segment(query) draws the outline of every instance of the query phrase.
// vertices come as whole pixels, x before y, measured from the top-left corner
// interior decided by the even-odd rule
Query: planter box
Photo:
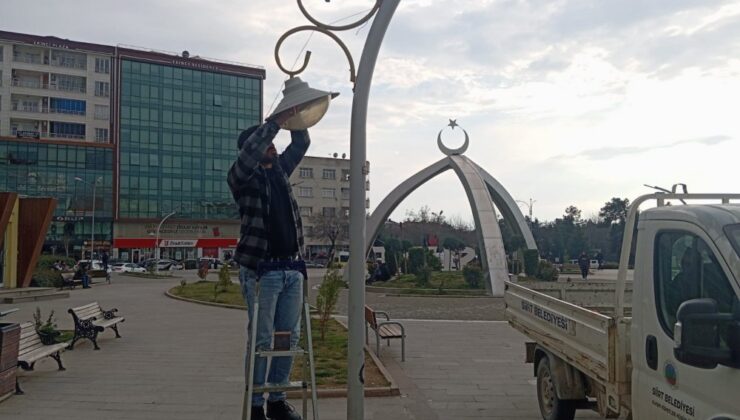
[[[17,359],[19,350],[20,330],[20,324],[0,323],[0,373],[12,368],[14,371],[17,366]]]
[[[15,392],[15,388],[17,368],[17,361],[19,349],[20,329],[20,324],[0,323],[0,402]]]

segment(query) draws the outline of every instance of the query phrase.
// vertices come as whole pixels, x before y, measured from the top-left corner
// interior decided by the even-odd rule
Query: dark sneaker
[[[265,416],[264,408],[261,406],[252,406],[251,419],[252,420],[267,420]]]
[[[302,420],[302,417],[297,413],[295,411],[294,407],[288,403],[284,400],[274,401],[275,402],[267,401],[267,417],[272,420]]]

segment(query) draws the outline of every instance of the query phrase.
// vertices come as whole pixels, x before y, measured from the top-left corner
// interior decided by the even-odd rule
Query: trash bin
[[[18,352],[19,354],[20,325],[15,323],[0,323],[0,402],[9,397],[15,392]]]

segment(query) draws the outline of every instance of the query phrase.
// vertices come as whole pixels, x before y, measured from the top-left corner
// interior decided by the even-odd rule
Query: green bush
[[[72,258],[62,256],[48,255],[40,255],[36,265],[36,269],[51,269],[54,263],[59,260],[66,264],[69,267],[73,267],[75,264],[75,260]]]
[[[410,274],[418,274],[420,270],[424,265],[424,249],[420,247],[414,247],[409,249],[408,254],[408,269]]]
[[[480,265],[476,264],[467,264],[463,269],[463,277],[465,281],[469,288],[474,289],[479,289],[482,287],[483,277],[483,273]]]
[[[558,272],[556,268],[553,264],[545,260],[539,261],[539,263],[536,275],[536,279],[537,278],[544,281],[556,281],[558,277]]]
[[[528,249],[523,251],[524,267],[524,271],[527,276],[535,276],[538,271],[539,252],[535,249]]]
[[[427,266],[431,268],[433,272],[434,271],[441,271],[442,269],[442,263],[440,259],[430,250],[427,250]]]
[[[396,254],[393,252],[386,254],[386,265],[390,276],[395,276],[398,271],[398,263],[396,258]]]
[[[61,275],[58,271],[51,269],[37,269],[32,276],[31,287],[62,287],[62,279]]]
[[[427,266],[428,267],[421,267],[416,275],[416,281],[417,285],[421,288],[427,288],[431,282],[432,276],[432,271],[431,267]]]
[[[319,326],[321,341],[324,341],[329,322],[336,306],[341,289],[345,287],[345,282],[339,270],[328,270],[318,290],[316,301],[316,306],[319,313]]]

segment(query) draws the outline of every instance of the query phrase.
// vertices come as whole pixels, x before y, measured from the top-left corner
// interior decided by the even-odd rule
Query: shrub
[[[62,287],[62,278],[60,272],[52,269],[37,269],[32,276],[31,287],[54,287],[58,288]]]
[[[536,278],[545,281],[556,281],[558,277],[558,272],[555,266],[551,263],[545,260],[539,261],[538,269],[536,274]]]
[[[73,267],[75,264],[75,260],[72,258],[62,256],[48,255],[40,255],[36,267],[37,270],[42,269],[51,269],[55,261],[61,261],[69,267]]]
[[[427,266],[428,267],[423,267],[419,268],[419,270],[416,274],[416,282],[419,287],[424,288],[428,287],[431,281],[432,275],[432,271],[431,267]]]
[[[424,252],[423,248],[419,247],[414,247],[409,249],[408,254],[408,269],[410,274],[418,274],[420,269],[424,266]]]
[[[474,289],[479,289],[482,287],[483,277],[483,273],[480,265],[476,264],[467,264],[463,269],[463,277],[465,281],[469,288]]]
[[[386,265],[390,276],[394,276],[398,271],[398,263],[397,261],[395,252],[392,252],[387,254],[386,259]]]
[[[528,249],[523,251],[524,267],[524,271],[526,275],[531,277],[536,275],[538,271],[538,267],[539,255],[538,251],[533,249]]]
[[[339,270],[328,270],[318,290],[316,301],[316,306],[319,313],[319,325],[320,337],[322,341],[325,339],[325,334],[328,328],[329,321],[338,301],[340,291],[345,285],[342,275]]]

